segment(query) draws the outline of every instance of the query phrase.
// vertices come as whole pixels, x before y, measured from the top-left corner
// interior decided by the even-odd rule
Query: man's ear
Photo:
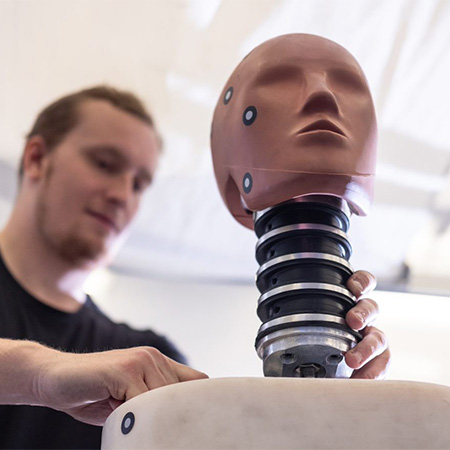
[[[45,141],[40,135],[35,135],[28,140],[25,147],[23,157],[23,170],[24,176],[36,181],[44,174],[47,161],[46,156],[48,155],[49,151]]]

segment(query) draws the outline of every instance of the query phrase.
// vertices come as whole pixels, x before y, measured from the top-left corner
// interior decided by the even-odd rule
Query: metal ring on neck
[[[258,356],[263,360],[264,353],[270,345],[276,342],[280,343],[281,340],[291,339],[292,340],[280,344],[287,349],[292,348],[296,344],[300,347],[306,344],[305,340],[311,337],[315,344],[324,344],[326,340],[332,338],[337,342],[336,348],[340,351],[345,352],[357,344],[358,340],[354,335],[342,329],[323,326],[309,326],[302,324],[301,326],[286,328],[272,332],[257,340],[255,345]],[[292,339],[297,340],[297,342],[293,342]]]
[[[293,292],[297,291],[316,290],[320,290],[332,292],[341,294],[348,297],[352,300],[356,302],[356,299],[352,293],[348,289],[330,284],[322,283],[291,283],[293,284],[284,285],[270,290],[261,295],[258,300],[258,305],[260,305],[271,297],[280,294]]]
[[[353,269],[349,262],[345,259],[337,256],[314,252],[305,252],[301,253],[297,253],[289,254],[277,257],[272,259],[261,265],[256,274],[256,277],[258,277],[265,271],[275,266],[291,262],[295,262],[301,260],[314,260],[327,262],[331,263],[335,263],[345,267],[350,271],[353,272]]]
[[[289,225],[271,230],[262,236],[257,242],[256,249],[269,240],[279,235],[286,233],[301,231],[307,231],[322,232],[329,235],[336,236],[348,241],[348,237],[346,233],[338,229],[325,225],[302,223],[304,224],[299,224]]]
[[[345,320],[340,317],[327,314],[322,314],[318,313],[310,314],[296,314],[288,316],[284,316],[276,319],[271,320],[261,325],[259,329],[258,333],[264,332],[271,328],[281,325],[289,324],[293,324],[301,321],[305,322],[324,321],[342,325],[345,326],[346,324]]]

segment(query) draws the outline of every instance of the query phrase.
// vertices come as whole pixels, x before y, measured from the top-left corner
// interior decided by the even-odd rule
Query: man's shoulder
[[[84,306],[80,312],[80,317],[85,321],[93,321],[96,325],[106,329],[104,330],[110,329],[122,335],[133,336],[137,338],[155,334],[151,329],[137,329],[124,322],[116,321],[109,317],[109,315],[102,310],[88,294]]]
[[[166,337],[159,334],[149,328],[145,329],[140,329],[133,327],[126,323],[114,321],[106,314],[101,309],[90,296],[88,296],[83,310],[84,316],[83,322],[91,322],[91,331],[93,335],[97,335],[99,340],[103,341],[108,343],[107,347],[102,350],[134,347],[141,346],[148,346],[155,347],[167,356],[180,362],[185,362],[185,358],[177,349]]]

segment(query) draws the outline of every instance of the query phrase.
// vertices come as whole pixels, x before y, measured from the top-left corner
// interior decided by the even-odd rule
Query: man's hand
[[[138,395],[159,387],[180,382],[198,379],[207,378],[205,374],[178,363],[151,347],[139,347],[128,349],[86,354],[77,354],[59,353],[59,358],[54,359],[51,363],[45,366],[38,382],[39,389],[42,393],[42,402],[50,407],[66,412],[76,419],[95,425],[102,425],[111,412],[122,403]]]
[[[364,271],[357,271],[350,278],[347,283],[348,289],[354,294],[357,299],[357,304],[347,313],[346,318],[347,324],[353,329],[360,331],[363,337],[362,341],[346,354],[345,359],[348,366],[355,369],[351,378],[378,379],[382,379],[385,377],[390,364],[391,355],[384,333],[371,325],[375,320],[379,312],[377,303],[371,299],[366,298],[362,298],[362,296],[372,291],[376,285],[376,280],[374,276],[368,272]]]
[[[95,425],[103,425],[110,413],[122,403],[140,394],[159,387],[179,382],[207,378],[205,374],[178,363],[151,347],[140,347],[94,353],[78,354],[61,352],[30,341],[17,341],[0,339],[0,404],[25,404],[49,407],[66,413],[78,420]]]

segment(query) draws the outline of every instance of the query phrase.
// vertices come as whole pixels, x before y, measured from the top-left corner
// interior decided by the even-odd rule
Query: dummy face
[[[355,212],[364,213],[372,193],[371,185],[366,184],[374,175],[376,136],[376,124],[373,104],[364,74],[352,55],[336,43],[317,36],[297,34],[282,36],[268,41],[259,46],[244,59],[228,80],[215,111],[212,130],[212,150],[216,174],[222,195],[235,216],[241,215],[236,199],[238,189],[239,196],[250,210],[260,210],[298,196],[312,194],[330,194],[347,199]]]
[[[91,266],[103,261],[125,234],[137,210],[143,193],[151,181],[158,160],[159,146],[155,132],[152,128],[139,119],[114,107],[105,101],[89,100],[80,106],[80,120],[74,129],[68,133],[61,143],[45,155],[42,161],[42,172],[38,181],[36,211],[37,228],[40,236],[46,244],[66,260],[81,266]]]

